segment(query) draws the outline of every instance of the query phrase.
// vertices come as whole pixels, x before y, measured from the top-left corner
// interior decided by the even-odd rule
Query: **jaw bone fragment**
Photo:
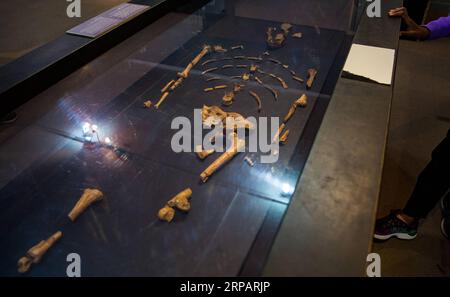
[[[29,249],[25,256],[19,259],[18,264],[17,262],[18,267],[18,271],[21,273],[27,272],[30,268],[32,263],[33,264],[39,263],[42,258],[49,249],[53,246],[56,241],[62,237],[62,232],[58,231],[47,239],[41,241],[36,245]]]
[[[78,201],[74,207],[71,211],[68,216],[70,220],[75,221],[78,216],[84,211],[93,203],[97,201],[99,201],[103,199],[103,194],[100,190],[96,189],[91,189],[87,188],[89,189],[85,189],[83,194]]]

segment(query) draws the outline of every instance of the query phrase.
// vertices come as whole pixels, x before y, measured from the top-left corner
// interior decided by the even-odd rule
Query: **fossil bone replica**
[[[228,106],[232,105],[235,95],[233,91],[229,92],[225,92],[224,96],[222,98],[222,103],[224,106]]]
[[[206,158],[210,155],[214,153],[216,151],[213,149],[207,150],[203,150],[201,145],[198,145],[196,149],[196,155],[202,160]]]
[[[279,141],[280,139],[280,143],[284,144],[286,142],[289,135],[290,131],[289,129],[285,129],[287,130],[281,135]]]
[[[75,221],[78,216],[83,212],[93,203],[97,201],[99,201],[103,199],[103,194],[100,190],[96,189],[89,189],[89,188],[84,190],[83,194],[78,201],[74,207],[70,212],[68,216],[70,220]]]
[[[290,30],[292,29],[292,25],[289,23],[285,23],[281,24],[280,28],[281,28],[285,35],[288,35]]]
[[[150,108],[152,105],[152,101],[148,100],[143,103],[143,104],[145,108]]]
[[[209,53],[215,51],[219,51],[224,48],[220,46],[215,46],[211,47],[210,45],[204,45],[202,49],[198,55],[190,62],[182,72],[177,73],[178,79],[174,82],[171,81],[162,89],[163,93],[159,100],[155,105],[155,107],[157,110],[166,99],[171,91],[172,92],[178,87],[182,84],[183,80],[188,77],[191,70],[195,65],[199,63],[202,58]]]
[[[19,259],[18,264],[18,272],[23,273],[27,272],[30,268],[32,264],[38,264],[42,258],[45,254],[55,243],[58,240],[62,237],[62,231],[58,231],[47,239],[41,241],[37,244],[29,249],[25,256]]]
[[[297,76],[293,75],[292,78],[297,81],[301,83],[304,83],[304,80],[301,78]]]
[[[212,87],[208,88],[205,88],[204,91],[207,92],[213,91],[215,90],[224,89],[228,87],[225,85],[219,85],[217,86]]]
[[[250,71],[251,73],[255,73],[257,71],[258,67],[257,65],[252,64],[250,67]]]
[[[233,50],[242,49],[240,50],[244,49],[244,46],[243,45],[235,45],[237,46],[233,46],[232,45],[231,50]]]
[[[286,124],[293,116],[295,112],[298,107],[306,107],[307,105],[307,97],[304,93],[302,96],[293,102],[290,108],[283,121],[284,124]]]
[[[284,34],[282,33],[276,33],[273,37],[275,30],[276,32],[276,28],[272,27],[269,27],[266,32],[266,42],[269,49],[275,49],[284,46],[286,38]]]
[[[317,75],[317,70],[315,69],[308,69],[308,77],[306,85],[309,90],[312,86],[315,79]]]
[[[250,74],[249,73],[245,73],[242,75],[242,79],[245,81],[248,81],[250,78]]]
[[[288,85],[287,84],[282,78],[275,75],[276,74],[269,73],[268,75],[273,78],[279,81],[282,86],[284,89],[288,89]]]
[[[262,57],[253,57],[249,56],[251,57],[247,57],[245,58],[252,61],[256,61],[259,62],[263,60]]]
[[[218,67],[215,67],[211,68],[205,70],[200,74],[204,75],[204,74],[220,69]]]
[[[173,219],[175,214],[175,210],[171,207],[167,205],[166,205],[158,211],[158,218],[161,220],[166,221],[170,223]]]
[[[236,68],[248,68],[248,65],[242,64],[238,65],[237,64]]]
[[[258,112],[260,112],[262,108],[262,105],[260,96],[256,93],[252,91],[249,91],[249,93],[256,101],[258,105]]]
[[[210,59],[205,61],[200,65],[204,66],[210,63],[216,62],[220,60],[218,59]]]
[[[303,37],[303,36],[302,32],[296,32],[295,34],[294,32],[291,36],[295,38],[299,38],[299,39]]]
[[[219,52],[224,53],[228,51],[220,45],[214,45],[216,46],[212,46],[214,47],[212,48],[214,52]]]
[[[276,90],[269,86],[265,85],[263,85],[264,87],[272,93],[276,101],[277,99],[278,101],[278,92]]]
[[[220,108],[216,106],[208,106],[204,105],[202,109],[202,122],[205,126],[210,127],[217,124],[222,123],[224,129],[233,129],[242,128],[251,130],[255,128],[252,122],[248,121],[241,115],[237,113],[233,112],[225,112]],[[231,118],[234,126],[232,127],[226,127],[227,118]]]
[[[222,79],[219,77],[212,77],[205,80],[208,82]]]
[[[245,145],[245,139],[239,139],[236,132],[229,133],[232,140],[232,146],[228,149],[209,166],[203,171],[200,175],[201,180],[205,183],[214,172],[215,172],[226,163],[232,159],[242,150]]]
[[[268,61],[275,63],[275,64],[282,65],[282,62],[278,60],[273,58],[269,58]]]
[[[241,60],[246,59],[246,57],[242,55],[240,56],[234,56],[233,59]]]
[[[192,195],[192,189],[188,188],[179,193],[170,200],[169,200],[167,204],[169,207],[176,208],[182,211],[186,212],[190,210],[191,206],[189,200]]]
[[[170,82],[165,85],[161,91],[161,93],[163,93],[167,91],[175,82],[175,80],[171,80]]]
[[[249,157],[247,155],[244,159],[247,163],[249,166],[253,167],[255,165],[254,161]]]
[[[228,64],[227,65],[223,65],[221,68],[223,69],[232,68],[234,67],[234,65]]]

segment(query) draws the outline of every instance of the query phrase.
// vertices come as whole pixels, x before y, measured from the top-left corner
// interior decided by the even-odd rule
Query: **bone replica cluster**
[[[286,127],[287,122],[293,117],[298,107],[305,108],[308,103],[308,99],[307,97],[304,93],[303,95],[294,101],[291,106],[288,112],[284,118],[282,123],[279,127],[277,132],[274,138],[273,137],[273,142],[278,141],[283,144],[287,141],[288,136],[290,132],[289,129],[285,129]]]
[[[17,265],[19,273],[24,273],[28,271],[32,264],[36,264],[40,262],[42,258],[45,254],[55,243],[58,240],[62,237],[62,232],[58,231],[47,239],[41,241],[37,244],[29,249],[25,256],[19,259]]]
[[[97,201],[99,201],[103,199],[103,194],[100,190],[96,189],[85,189],[82,196],[80,198],[74,207],[70,212],[68,215],[71,221],[75,221],[79,215],[83,212],[93,203]]]
[[[189,211],[191,207],[190,201],[189,200],[192,195],[192,190],[189,188],[187,188],[173,197],[173,198],[168,201],[164,207],[159,210],[158,214],[158,218],[163,221],[166,221],[170,223],[173,219],[175,215],[175,209],[185,212]]]

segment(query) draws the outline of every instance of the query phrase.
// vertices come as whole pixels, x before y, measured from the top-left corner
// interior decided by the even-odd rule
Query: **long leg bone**
[[[315,79],[317,75],[317,70],[315,69],[308,69],[308,77],[306,85],[309,90],[312,86]]]
[[[17,262],[18,267],[18,271],[21,273],[27,272],[30,268],[32,263],[33,264],[39,263],[42,258],[49,249],[53,246],[56,241],[62,237],[62,231],[57,231],[57,232],[45,240],[40,241],[38,244],[29,249],[25,256],[19,259],[18,264]]]
[[[96,189],[85,189],[83,194],[69,214],[68,217],[73,221],[75,221],[78,216],[84,211],[93,203],[97,201],[99,201],[103,199],[103,194],[100,190]]]
[[[295,112],[298,107],[306,107],[307,105],[307,97],[304,93],[302,96],[292,103],[291,107],[290,108],[283,121],[284,124],[286,124],[293,116]]]
[[[232,159],[232,158],[238,154],[245,145],[245,140],[241,139],[238,138],[237,134],[233,132],[234,133],[231,133],[232,142],[232,146],[218,158],[200,174],[200,176],[201,180],[205,183],[211,175],[215,172],[226,163]]]
[[[197,151],[196,153],[198,157],[202,160],[206,158],[210,155],[214,153],[215,151],[214,149],[206,150],[202,150],[202,148],[200,144],[196,150]]]

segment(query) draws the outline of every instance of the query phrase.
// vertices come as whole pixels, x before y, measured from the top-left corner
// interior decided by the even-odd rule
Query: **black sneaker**
[[[392,237],[396,237],[400,239],[409,240],[416,238],[418,226],[418,222],[415,222],[409,225],[404,222],[397,217],[397,215],[400,211],[399,210],[391,211],[391,213],[387,216],[377,220],[375,229],[374,238],[380,240],[386,240]]]
[[[448,239],[450,240],[450,236],[449,238],[450,232],[450,218],[448,217],[443,217],[441,223],[441,231],[444,236]]]
[[[450,192],[446,194],[441,201],[441,209],[444,217],[450,217]]]

